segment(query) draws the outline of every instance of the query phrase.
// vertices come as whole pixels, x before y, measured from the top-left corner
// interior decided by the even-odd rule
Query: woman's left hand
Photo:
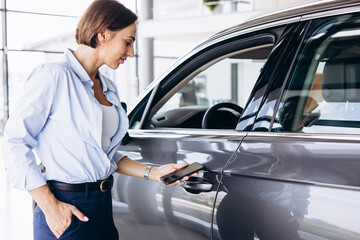
[[[157,181],[162,183],[160,179],[160,177],[171,173],[176,171],[176,170],[184,168],[189,165],[187,164],[189,163],[184,163],[180,164],[168,164],[155,168],[152,169],[150,173],[152,176],[151,180]],[[189,179],[189,177],[196,175],[198,174],[196,173],[193,174],[189,176],[186,176],[180,180],[177,181],[171,184],[169,184],[169,186],[173,186],[178,184]]]

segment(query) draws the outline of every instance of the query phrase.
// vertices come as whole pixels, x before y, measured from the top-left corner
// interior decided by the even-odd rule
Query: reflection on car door
[[[294,185],[283,182],[278,182],[268,175],[274,172],[279,171],[272,156],[267,144],[271,144],[271,138],[266,145],[262,137],[253,137],[255,133],[249,132],[253,128],[261,131],[268,130],[272,120],[277,100],[280,95],[283,82],[287,75],[297,51],[294,47],[301,43],[305,29],[309,26],[306,22],[287,26],[278,42],[280,42],[273,51],[263,69],[262,73],[251,94],[250,99],[242,115],[237,127],[239,131],[247,133],[234,157],[228,162],[223,172],[218,194],[214,220],[214,230],[219,232],[220,239],[224,240],[231,239],[299,239],[297,232],[297,217],[304,216],[308,202],[308,192]],[[272,86],[272,91],[269,91],[269,86]]]
[[[359,137],[354,137],[344,140],[344,136],[329,138],[320,135],[304,136],[300,134],[282,133],[249,133],[242,143],[237,156],[238,162],[231,162],[224,173],[223,182],[228,192],[227,196],[222,200],[217,210],[217,219],[219,228],[227,234],[233,234],[239,236],[248,236],[243,239],[253,239],[255,235],[262,239],[356,239],[360,237],[358,218],[360,206],[359,182]],[[230,229],[228,224],[224,229],[221,224],[223,218],[236,218],[237,224]],[[222,239],[231,239],[226,236]]]
[[[235,132],[236,123],[231,129],[204,129],[197,125],[188,125],[189,121],[197,123],[198,115],[203,115],[204,106],[188,106],[193,102],[217,104],[217,98],[206,94],[202,84],[212,82],[210,76],[204,80],[205,74],[199,74],[197,79],[192,82],[202,94],[189,99],[182,96],[184,92],[188,93],[190,88],[185,85],[192,80],[196,72],[224,59],[231,64],[229,75],[231,80],[229,86],[239,86],[235,82],[234,77],[238,77],[237,71],[241,72],[241,68],[233,64],[233,60],[238,63],[239,59],[248,58],[253,52],[259,58],[263,56],[267,57],[277,37],[272,31],[260,31],[259,35],[253,34],[247,35],[243,38],[236,37],[231,42],[228,38],[225,42],[211,45],[199,54],[191,57],[168,77],[161,81],[151,94],[140,123],[141,129],[129,129],[130,142],[118,149],[131,158],[140,162],[156,166],[169,163],[188,163],[199,162],[205,166],[205,170],[198,176],[178,186],[170,187],[154,182],[119,175],[115,176],[113,193],[114,203],[114,216],[116,225],[120,233],[120,239],[219,239],[218,231],[212,231],[214,218],[213,210],[218,192],[220,178],[223,168],[236,151],[240,143],[247,133]],[[185,116],[196,116],[188,121],[186,127],[177,124],[179,119],[173,117],[183,118],[182,112],[188,113],[195,110],[198,114]],[[229,88],[225,88],[228,94],[219,93],[220,89],[213,88],[215,95],[228,100],[237,99]],[[163,106],[169,106],[176,93],[181,93],[181,103],[186,105],[168,109]],[[225,72],[212,71],[221,77],[220,86],[225,84],[224,80]],[[256,71],[255,82],[260,71]],[[158,123],[158,119],[164,119],[163,123]],[[253,64],[264,63],[259,60]],[[201,101],[195,101],[200,95]],[[245,101],[239,105],[245,106]],[[165,110],[160,115],[159,110]],[[129,122],[135,122],[131,117]],[[183,85],[188,88],[182,90]],[[277,33],[281,32],[278,28]]]
[[[212,211],[220,174],[224,165],[238,146],[243,134],[224,133],[208,134],[194,130],[168,133],[152,131],[129,131],[132,138],[131,143],[134,149],[127,148],[126,151],[129,157],[144,163],[155,165],[186,162],[188,163],[199,162],[205,166],[206,172],[202,173],[191,181],[187,181],[185,186],[170,187],[159,183],[117,175],[115,181],[114,197],[118,205],[118,209],[114,209],[115,222],[120,232],[131,232],[131,236],[136,235],[135,240],[146,236],[150,239],[209,239],[211,235]]]
[[[294,52],[298,57],[292,57],[294,66],[286,85],[286,77],[279,77],[272,83],[255,119],[249,124],[238,123],[238,127],[252,129],[243,140],[234,160],[229,163],[224,171],[221,188],[225,194],[216,200],[220,202],[216,212],[216,222],[222,239],[231,239],[235,236],[240,239],[360,239],[360,226],[357,219],[360,213],[359,175],[360,165],[360,145],[359,128],[360,116],[352,111],[359,112],[358,88],[359,74],[359,54],[355,51],[348,51],[358,45],[358,38],[359,16],[346,16],[347,21],[343,20],[344,16],[315,20],[309,26],[303,45],[299,42],[295,45],[300,47]],[[327,33],[319,38],[313,38],[323,32]],[[347,69],[347,74],[342,74],[341,69]],[[236,219],[230,224],[226,219]],[[352,34],[344,35],[350,29]],[[297,101],[290,103],[289,99]],[[320,103],[315,104],[314,99]]]

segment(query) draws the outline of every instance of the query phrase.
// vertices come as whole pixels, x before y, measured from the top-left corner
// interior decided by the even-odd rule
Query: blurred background
[[[6,167],[3,160],[1,144],[4,126],[13,106],[19,99],[22,87],[27,76],[34,67],[42,63],[62,60],[63,51],[67,48],[76,49],[76,44],[74,36],[78,20],[92,0],[1,0],[1,13],[0,24],[1,30],[0,47],[0,79],[1,83],[0,89],[0,238],[5,240],[32,239],[32,202],[29,194],[12,188],[6,173]],[[130,106],[140,94],[153,80],[157,78],[179,58],[190,50],[207,37],[226,28],[236,25],[254,16],[265,14],[286,5],[295,4],[306,1],[293,0],[150,0],[123,0],[119,1],[139,15],[137,39],[135,46],[135,57],[127,60],[126,64],[122,65],[116,70],[112,70],[104,66],[100,71],[116,83],[122,100]]]

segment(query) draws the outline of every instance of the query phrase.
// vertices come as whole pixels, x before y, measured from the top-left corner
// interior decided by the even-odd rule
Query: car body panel
[[[157,166],[168,163],[199,162],[206,167],[199,176],[173,188],[159,183],[119,175],[115,176],[113,195],[115,221],[120,233],[120,239],[229,239],[360,239],[360,225],[357,220],[360,213],[360,136],[355,134],[328,134],[296,132],[272,132],[280,102],[300,54],[306,36],[314,19],[330,16],[338,16],[360,11],[360,2],[352,0],[340,1],[321,1],[308,3],[262,16],[211,36],[185,55],[147,89],[129,111],[130,129],[119,150],[131,158],[142,163]],[[154,126],[151,119],[161,107],[180,86],[217,60],[239,50],[274,44],[249,98],[235,130],[213,129],[175,128]]]
[[[285,28],[281,28],[268,30],[224,40],[221,45],[214,43],[190,57],[154,86],[147,96],[133,113],[129,115],[130,124],[133,129],[129,129],[126,141],[119,149],[122,153],[139,162],[156,166],[169,163],[198,162],[205,166],[205,172],[194,180],[198,181],[195,188],[187,186],[165,187],[160,184],[123,176],[115,176],[113,195],[114,199],[114,214],[119,231],[128,232],[134,224],[144,226],[141,231],[132,234],[138,237],[144,235],[162,239],[184,239],[183,235],[177,236],[177,232],[186,232],[189,239],[200,239],[219,238],[218,231],[212,231],[213,219],[213,212],[219,181],[223,168],[236,151],[246,134],[233,130],[157,128],[152,127],[149,118],[153,116],[169,93],[175,88],[198,68],[224,55],[234,52],[238,53],[242,49],[251,49],[255,46],[266,46],[270,43],[274,44]],[[210,190],[204,191],[198,189],[202,186],[212,186]],[[155,230],[162,227],[162,231],[155,232],[147,225],[153,225]],[[128,219],[127,223],[120,219]],[[125,234],[128,238],[131,234]]]
[[[360,239],[360,225],[357,220],[360,213],[360,177],[358,173],[360,169],[360,141],[359,137],[350,138],[343,136],[328,138],[323,135],[302,135],[290,133],[249,133],[243,141],[235,159],[227,165],[224,174],[221,189],[226,189],[226,195],[221,199],[216,199],[221,203],[217,210],[217,220],[220,230],[224,231],[222,239],[232,239],[228,236],[239,236],[239,239],[250,239],[249,234],[256,234],[262,239]],[[232,226],[227,220],[225,230],[221,229],[223,219],[230,219],[232,214],[236,216],[245,216]]]
[[[205,176],[199,176],[200,181],[204,178],[213,185],[210,192],[187,193],[182,186],[170,187],[156,182],[152,182],[125,176],[115,176],[113,194],[114,202],[114,216],[119,222],[115,221],[119,232],[135,231],[134,235],[138,237],[143,236],[151,236],[150,239],[184,239],[184,234],[176,235],[180,232],[185,232],[189,239],[209,239],[211,235],[212,216],[213,206],[216,196],[216,189],[221,172],[227,161],[236,150],[241,140],[245,135],[232,130],[222,131],[193,131],[146,130],[142,131],[130,129],[129,134],[132,139],[131,143],[119,149],[131,158],[140,162],[156,166],[168,163],[191,163],[196,161],[202,164],[209,173]],[[137,230],[139,225],[143,226],[141,230]],[[132,239],[122,237],[120,233],[120,239]],[[153,229],[163,229],[160,231],[153,231]]]

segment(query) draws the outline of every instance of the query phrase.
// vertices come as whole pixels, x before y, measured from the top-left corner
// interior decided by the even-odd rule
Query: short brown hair
[[[79,44],[83,44],[95,48],[97,45],[97,33],[105,31],[107,29],[112,31],[116,31],[124,28],[136,22],[137,18],[137,15],[116,0],[95,0],[87,9],[81,18],[78,24],[75,35],[76,42]]]

